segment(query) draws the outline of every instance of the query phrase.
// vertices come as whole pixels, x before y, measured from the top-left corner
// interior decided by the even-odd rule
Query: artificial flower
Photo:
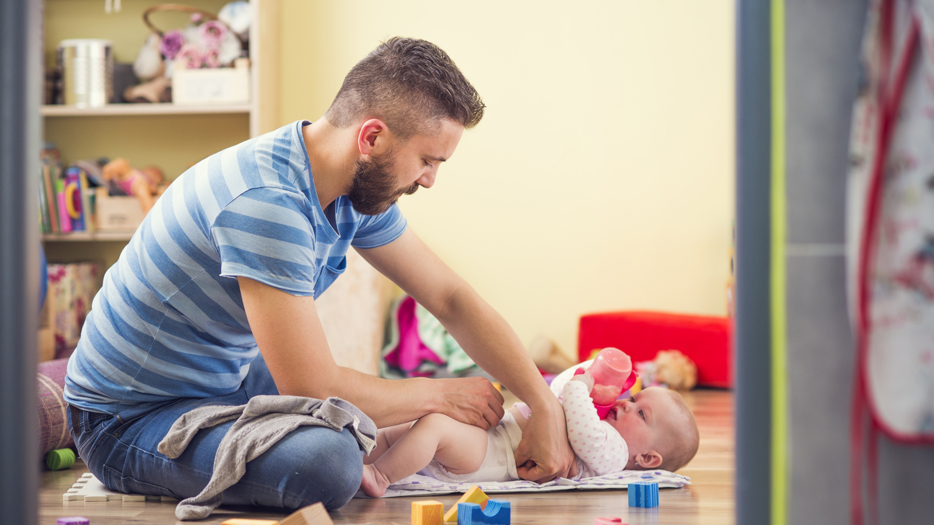
[[[227,28],[220,22],[212,20],[204,23],[199,26],[199,38],[200,46],[204,49],[211,49],[215,50],[219,49],[228,32]]]
[[[202,53],[196,46],[189,44],[185,44],[179,51],[175,58],[175,68],[188,69],[197,69],[201,67],[203,60]]]
[[[219,60],[220,64],[225,66],[228,65],[241,56],[242,50],[242,44],[240,40],[236,35],[229,31],[228,31],[225,36],[219,49]]]
[[[222,65],[219,59],[219,49],[207,49],[202,52],[202,63],[203,67],[210,68],[218,68]]]
[[[161,51],[167,60],[173,60],[185,43],[186,40],[182,32],[177,30],[172,30],[165,33],[162,38]]]

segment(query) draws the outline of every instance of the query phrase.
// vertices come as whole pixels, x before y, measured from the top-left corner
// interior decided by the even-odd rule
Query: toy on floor
[[[50,470],[55,471],[67,469],[71,467],[75,462],[76,458],[74,452],[69,448],[50,450],[46,455],[45,461],[46,465]]]
[[[627,489],[628,493],[629,507],[639,507],[648,508],[659,506],[658,495],[658,483],[653,483],[636,482],[630,483]]]
[[[458,511],[458,525],[509,525],[511,522],[511,507],[510,502],[499,500],[489,499],[485,507],[481,508],[480,504],[470,503],[460,503],[457,505]]]
[[[550,374],[557,374],[575,364],[571,359],[564,354],[556,344],[556,343],[546,336],[542,335],[537,335],[528,346],[528,352],[530,357],[538,368]]]
[[[458,523],[458,505],[461,503],[474,503],[479,505],[483,510],[490,499],[478,486],[474,485],[452,506],[444,516],[444,523]]]
[[[279,525],[334,525],[327,511],[321,502],[305,507],[295,512],[279,522]]]
[[[637,363],[636,368],[643,381],[644,386],[663,385],[676,390],[691,390],[697,383],[697,368],[693,361],[678,350],[659,351],[654,360]]]
[[[63,501],[105,502],[113,500],[115,501],[132,502],[156,501],[171,502],[179,501],[171,497],[149,496],[137,494],[125,494],[110,490],[105,486],[90,473],[84,473],[67,492],[63,494]]]
[[[221,525],[334,525],[322,503],[317,503],[298,510],[281,521],[256,519],[251,519],[235,518],[224,521]]]
[[[431,500],[412,502],[411,521],[411,525],[442,525],[444,510],[441,502]]]
[[[627,525],[622,523],[621,518],[615,517],[598,517],[594,519],[594,525]]]
[[[139,169],[133,168],[127,160],[122,158],[116,158],[105,165],[102,170],[103,179],[109,183],[113,182],[129,196],[135,196],[139,201],[143,212],[147,213],[153,207],[155,200],[154,196],[158,193],[159,187],[166,179],[161,169],[155,166],[149,166]]]
[[[57,519],[57,525],[89,525],[90,522],[88,518],[84,517],[77,516],[73,517],[65,517]]]

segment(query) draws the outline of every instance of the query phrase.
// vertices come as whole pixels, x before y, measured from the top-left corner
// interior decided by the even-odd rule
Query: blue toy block
[[[659,506],[658,497],[658,483],[636,482],[628,483],[628,489],[629,507],[641,507],[648,508]]]
[[[458,525],[509,525],[511,522],[511,509],[509,501],[491,499],[487,501],[485,508],[481,508],[480,504],[472,503],[458,503],[458,510],[457,521]]]

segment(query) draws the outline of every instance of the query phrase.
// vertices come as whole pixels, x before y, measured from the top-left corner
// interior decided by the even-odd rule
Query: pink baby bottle
[[[600,418],[604,419],[622,392],[629,389],[634,382],[635,376],[632,372],[632,365],[631,358],[619,349],[609,347],[600,351],[588,370],[594,379],[594,386],[591,392],[591,396]]]

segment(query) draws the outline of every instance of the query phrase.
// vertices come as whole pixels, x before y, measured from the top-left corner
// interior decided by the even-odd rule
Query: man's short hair
[[[395,37],[383,43],[351,69],[325,116],[329,122],[339,128],[346,128],[365,118],[378,118],[384,121],[390,130],[403,140],[432,129],[443,119],[450,119],[470,129],[481,120],[485,106],[477,92],[446,53],[435,45],[424,40]]]

